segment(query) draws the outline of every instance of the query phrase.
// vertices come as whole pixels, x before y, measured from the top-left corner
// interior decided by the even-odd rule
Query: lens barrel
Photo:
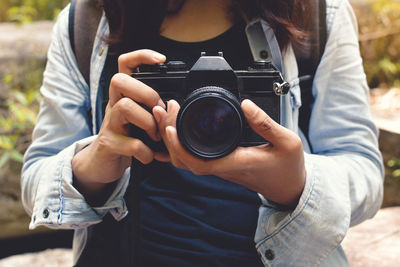
[[[199,157],[209,159],[214,159],[223,157],[229,154],[239,145],[244,127],[245,118],[240,106],[240,102],[236,96],[229,91],[220,87],[214,86],[207,86],[195,90],[189,94],[183,103],[177,117],[177,129],[179,138],[184,147],[193,154]]]

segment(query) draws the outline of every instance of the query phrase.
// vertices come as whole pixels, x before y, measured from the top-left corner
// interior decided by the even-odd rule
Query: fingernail
[[[247,109],[253,109],[255,108],[255,104],[251,101],[247,99],[246,99],[242,101],[242,105],[243,103],[246,107],[247,105]]]
[[[152,55],[155,60],[160,61],[164,60],[166,59],[165,55],[160,54],[160,53],[155,52],[154,51]]]
[[[243,109],[243,110],[245,114],[245,116],[248,116],[254,113],[257,107],[255,103],[254,103],[250,100],[248,99],[246,99],[242,101]]]

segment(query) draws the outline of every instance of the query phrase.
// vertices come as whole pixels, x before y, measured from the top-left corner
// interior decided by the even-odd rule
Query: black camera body
[[[256,134],[248,125],[240,106],[242,100],[249,99],[261,108],[273,119],[279,123],[280,117],[281,96],[289,92],[289,84],[284,81],[281,74],[269,61],[256,61],[246,70],[233,70],[220,52],[218,56],[208,56],[204,52],[189,71],[184,62],[176,61],[150,66],[140,66],[140,72],[131,75],[156,90],[164,102],[174,98],[181,106],[177,119],[177,129],[179,138],[184,147],[193,154],[201,158],[210,159],[220,158],[229,154],[238,146],[253,146],[268,143],[268,141]],[[133,127],[131,136],[139,138],[152,149],[156,151],[163,151],[166,147],[161,143],[155,143],[140,129]]]

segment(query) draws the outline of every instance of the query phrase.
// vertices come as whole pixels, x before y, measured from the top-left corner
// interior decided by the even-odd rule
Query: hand
[[[133,52],[121,55],[118,60],[119,73],[113,76],[110,84],[109,93],[109,101],[106,110],[106,114],[97,138],[93,143],[75,155],[72,162],[72,166],[74,174],[74,178],[79,190],[89,194],[94,194],[100,191],[107,184],[119,179],[130,164],[132,156],[145,164],[150,163],[154,157],[154,152],[140,140],[128,136],[128,125],[133,124],[146,131],[149,136],[155,141],[159,141],[160,139],[156,123],[151,113],[145,110],[140,104],[143,104],[150,108],[159,105],[164,108],[166,107],[157,92],[143,83],[129,76],[139,65],[160,63],[165,61],[165,56],[150,50],[139,50]]]
[[[249,124],[253,130],[270,142],[271,144],[252,147],[239,147],[226,157],[214,160],[206,160],[194,156],[184,149],[178,138],[176,128],[176,118],[180,107],[178,103],[172,100],[168,102],[168,112],[160,107],[153,107],[153,114],[157,121],[159,130],[170,155],[168,156],[155,153],[155,159],[162,161],[171,161],[174,166],[191,171],[198,175],[215,175],[232,182],[240,184],[252,190],[261,194],[268,199],[280,204],[292,207],[296,206],[304,187],[306,173],[305,172],[303,149],[300,138],[289,130],[275,122],[261,109],[249,100],[243,100],[242,109]]]

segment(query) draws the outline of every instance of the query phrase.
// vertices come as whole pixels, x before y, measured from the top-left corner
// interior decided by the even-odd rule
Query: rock
[[[375,89],[371,90],[370,96],[371,102],[371,109],[374,120],[377,125],[379,129],[396,134],[400,135],[400,88],[394,88],[390,89]]]
[[[28,83],[32,73],[38,70],[43,71],[43,67],[45,63],[46,55],[51,39],[51,34],[54,23],[49,21],[45,21],[41,22],[38,22],[20,25],[20,26],[13,23],[0,23],[0,99],[7,99],[8,94],[7,93],[9,88],[3,82],[4,77],[11,75],[14,77],[13,83],[18,85]]]
[[[45,56],[51,40],[51,33],[54,23],[50,21],[41,21],[43,22],[27,23],[29,24],[18,25],[14,23],[0,23],[0,48],[1,46],[0,55],[1,60],[7,59],[9,60],[20,59],[24,59],[32,57],[37,57],[39,54],[43,59]]]
[[[389,161],[396,158],[400,159],[400,88],[393,88],[391,89],[375,89],[371,90],[371,109],[374,120],[380,130],[379,143],[380,150],[382,153],[386,169],[385,180],[385,192],[384,196],[383,207],[394,206],[400,206],[400,177],[395,177],[392,173],[394,169],[387,166]]]
[[[400,207],[393,207],[381,209],[373,219],[366,221],[359,225],[349,229],[348,233],[342,244],[350,263],[350,267],[392,267],[400,265]]]
[[[49,249],[44,251],[36,253],[29,253],[18,255],[8,257],[0,260],[0,267],[27,267],[25,266],[34,267],[68,267],[72,266],[72,250],[68,249]]]

